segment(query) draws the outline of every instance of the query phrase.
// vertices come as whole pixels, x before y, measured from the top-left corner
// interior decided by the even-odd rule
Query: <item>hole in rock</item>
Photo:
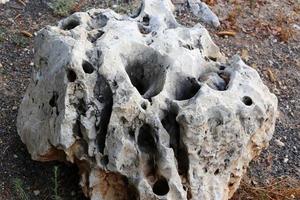
[[[128,131],[128,134],[133,138],[135,138],[135,131],[131,129]]]
[[[199,83],[197,82],[195,78],[186,78],[186,79],[179,81],[175,87],[175,99],[180,101],[182,100],[186,100],[191,98],[198,92],[201,87]]]
[[[141,105],[141,106],[145,111],[147,109],[147,105],[144,101]]]
[[[167,178],[161,177],[155,182],[155,184],[153,186],[153,192],[157,195],[161,196],[166,195],[169,191],[170,190],[168,182],[166,179]]]
[[[107,16],[100,13],[97,15],[97,20],[95,22],[97,23],[97,27],[101,28],[107,25],[107,23],[109,19]]]
[[[226,67],[224,65],[220,65],[219,68],[219,70],[225,70]]]
[[[219,169],[217,169],[214,173],[214,175],[218,175],[219,173]]]
[[[90,74],[94,72],[94,68],[92,64],[87,61],[84,60],[82,64],[82,67],[85,73]]]
[[[220,69],[222,72],[217,73],[213,72],[207,73],[199,77],[199,81],[203,83],[205,83],[211,88],[215,90],[222,91],[224,91],[228,89],[228,85],[230,81],[230,74],[225,72],[224,72]]]
[[[50,100],[49,101],[49,105],[52,107],[57,107],[57,101],[59,96],[57,92],[55,91],[54,91],[52,96]]]
[[[254,103],[253,102],[252,99],[248,96],[244,96],[242,100],[245,105],[250,106]]]
[[[79,21],[75,19],[70,19],[72,20],[68,20],[70,21],[68,22],[63,26],[63,30],[69,30],[73,29],[81,24],[80,23]]]
[[[229,183],[228,186],[231,187],[235,184],[233,183]]]
[[[91,43],[95,43],[104,33],[104,32],[100,30],[96,33],[91,33],[88,35],[88,39]]]
[[[67,71],[67,77],[69,82],[74,82],[77,78],[77,76],[75,72],[73,71],[75,70],[69,69]]]
[[[143,25],[142,24],[138,24],[138,26],[140,33],[144,34],[148,34],[152,31],[151,30],[150,28]]]
[[[145,15],[142,20],[143,24],[143,25],[148,26],[150,25],[150,19],[149,15]]]
[[[129,63],[126,67],[126,71],[130,79],[132,84],[145,99],[149,99],[154,96],[158,95],[162,90],[165,82],[166,76],[166,69],[163,63],[163,57],[155,52],[148,51],[141,53],[137,59],[139,59]]]
[[[139,141],[137,141],[139,148],[142,152],[148,153],[152,153],[152,154],[156,152],[156,147],[157,141],[155,133],[155,131],[150,125],[146,124],[145,124],[140,128],[138,137],[137,140]]]
[[[101,107],[99,111],[100,115],[100,122],[98,126],[96,127],[97,131],[97,141],[99,149],[99,150],[102,154],[104,151],[108,125],[109,123],[112,111],[113,101],[113,95],[110,87],[107,81],[103,76],[99,76],[97,80],[96,85],[94,89],[94,92],[95,96],[100,103]]]

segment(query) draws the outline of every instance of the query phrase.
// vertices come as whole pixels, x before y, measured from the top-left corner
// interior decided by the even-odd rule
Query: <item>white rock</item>
[[[281,141],[279,139],[275,139],[275,143],[280,147],[282,147],[286,145]]]
[[[277,99],[263,83],[256,71],[247,65],[236,55],[227,62],[211,39],[206,29],[200,25],[190,28],[179,25],[172,14],[173,6],[169,0],[147,0],[136,18],[119,15],[110,10],[93,9],[87,12],[76,13],[61,21],[58,27],[48,26],[39,32],[35,40],[35,56],[33,77],[25,95],[19,110],[17,126],[19,135],[31,154],[33,159],[42,161],[57,160],[66,160],[79,166],[81,174],[81,185],[85,194],[93,200],[138,199],[196,200],[227,199],[233,195],[250,161],[266,147],[273,134],[277,108]]]
[[[33,192],[35,196],[38,196],[40,193],[40,191],[38,190],[34,190]]]
[[[4,3],[9,2],[9,0],[0,0],[0,4],[6,4]]]

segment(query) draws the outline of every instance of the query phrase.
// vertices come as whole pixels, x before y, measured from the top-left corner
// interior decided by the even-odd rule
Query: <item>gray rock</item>
[[[199,18],[202,21],[206,23],[214,26],[215,27],[219,27],[220,25],[219,19],[218,18],[205,3],[200,1],[201,0],[187,0],[191,10],[193,14]]]
[[[250,161],[266,147],[273,134],[277,108],[277,99],[263,83],[256,71],[247,65],[237,56],[227,61],[213,42],[205,28],[200,25],[190,28],[179,25],[172,14],[173,6],[169,0],[146,0],[143,5],[138,16],[134,18],[117,14],[111,10],[94,9],[87,12],[76,13],[59,22],[59,26],[48,26],[40,31],[35,40],[35,53],[33,77],[19,109],[17,124],[18,132],[34,160],[44,161],[55,160],[65,160],[79,165],[81,176],[81,185],[85,194],[93,200],[136,199],[148,200],[153,199],[183,200],[188,199],[222,200],[230,198],[239,185],[240,180]]]

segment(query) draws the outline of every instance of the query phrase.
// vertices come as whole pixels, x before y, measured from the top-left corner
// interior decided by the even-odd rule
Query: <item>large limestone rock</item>
[[[217,200],[230,198],[238,186],[239,182],[249,163],[268,143],[274,130],[277,105],[277,99],[263,83],[256,71],[248,66],[238,57],[226,60],[211,39],[206,29],[200,25],[190,28],[184,27],[177,23],[172,13],[173,6],[169,0],[147,0],[135,18],[120,15],[110,10],[93,9],[87,12],[77,13],[61,21],[58,26],[48,26],[39,32],[35,41],[35,65],[32,79],[19,110],[17,127],[22,140],[26,145],[34,160],[46,161],[53,160],[65,160],[79,165],[83,192],[93,200],[141,199],[145,200],[156,199],[179,200],[191,199],[196,200]]]

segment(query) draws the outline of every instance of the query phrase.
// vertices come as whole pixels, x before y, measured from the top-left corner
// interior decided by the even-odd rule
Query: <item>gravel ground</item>
[[[214,1],[210,0],[212,9],[220,18],[222,25],[219,29],[208,28],[214,40],[225,55],[230,57],[236,54],[240,54],[247,64],[257,69],[261,76],[272,92],[276,94],[279,100],[279,113],[275,133],[268,149],[263,151],[260,157],[253,161],[248,172],[250,178],[256,181],[267,184],[269,179],[276,177],[289,176],[300,179],[300,85],[300,7],[299,2],[288,0],[220,0]],[[18,107],[30,79],[33,54],[32,38],[24,36],[20,31],[26,31],[32,34],[47,25],[56,23],[61,17],[55,16],[42,0],[18,1],[12,0],[8,3],[0,6],[0,156],[0,200],[18,199],[18,194],[14,187],[14,179],[20,179],[24,185],[24,189],[31,199],[52,199],[53,190],[54,166],[59,166],[59,193],[62,199],[84,199],[81,190],[78,185],[77,168],[63,163],[42,163],[31,160],[26,148],[19,139],[15,126]],[[178,13],[179,22],[191,26],[198,21],[183,10]],[[75,8],[79,10],[85,10],[92,7],[102,6],[99,1],[91,0],[81,1],[81,5]],[[222,37],[218,36],[219,31],[230,30],[237,34],[233,37],[228,36]],[[120,11],[127,7],[119,7]]]

